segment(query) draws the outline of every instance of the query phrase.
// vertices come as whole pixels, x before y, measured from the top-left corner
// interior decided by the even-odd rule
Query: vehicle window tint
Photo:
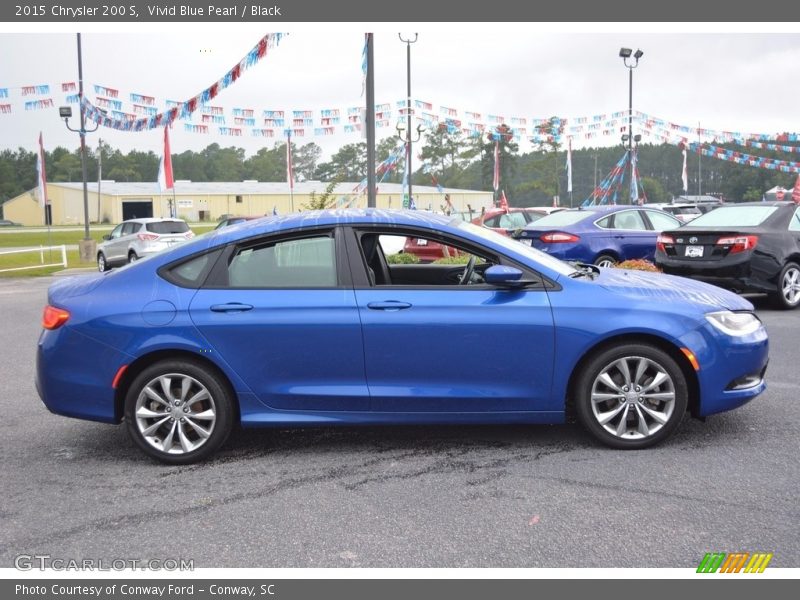
[[[574,224],[582,220],[596,215],[596,213],[592,211],[578,210],[566,210],[564,211],[559,211],[543,217],[536,222],[537,227],[540,226],[564,226]]]
[[[512,213],[504,214],[500,215],[498,227],[509,229],[523,228],[527,223],[525,216],[520,212],[514,212]]]
[[[124,223],[121,235],[125,236],[130,235],[138,231],[140,224],[138,223]]]
[[[206,275],[213,265],[222,250],[218,249],[192,258],[168,269],[167,271],[162,273],[168,280],[180,286],[192,288],[199,288],[202,284]]]
[[[622,230],[645,230],[647,229],[641,215],[638,211],[631,210],[615,213],[613,223],[613,229]]]
[[[146,224],[146,228],[150,232],[158,234],[177,234],[189,232],[189,226],[183,221],[161,221],[159,222],[151,222]]]
[[[647,215],[656,231],[661,231],[674,228],[681,226],[680,222],[666,214],[662,212],[653,210],[648,210]]]
[[[796,209],[789,224],[788,230],[792,231],[800,231],[800,208]]]
[[[235,254],[228,267],[229,286],[234,287],[278,288],[305,287],[317,288],[335,287],[337,283],[335,260],[334,241],[332,237],[316,237],[290,240],[254,247],[240,249]]]
[[[712,226],[758,226],[777,210],[777,206],[729,206],[731,205],[717,208],[689,222],[685,227],[694,228]]]
[[[113,230],[110,235],[110,239],[115,239],[120,237],[122,233],[121,234],[124,225],[122,224],[121,224],[116,227]]]
[[[604,228],[606,229],[611,228],[612,221],[613,219],[613,215],[610,215],[600,220],[596,223],[598,227]]]
[[[493,217],[484,220],[483,222],[485,226],[490,227],[501,227],[500,222],[500,215]]]

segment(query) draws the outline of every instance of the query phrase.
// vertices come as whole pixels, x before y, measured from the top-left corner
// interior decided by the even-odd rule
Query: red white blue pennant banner
[[[266,56],[268,50],[278,45],[284,34],[278,33],[272,33],[264,36],[251,51],[221,78],[216,82],[192,98],[164,112],[153,115],[147,118],[131,120],[125,118],[121,119],[110,117],[91,103],[88,98],[83,97],[81,103],[83,109],[88,119],[106,127],[123,131],[140,131],[153,129],[172,124],[175,120],[186,118],[200,108],[206,105],[222,91],[237,81],[243,72],[255,65]],[[117,90],[95,86],[96,93],[101,94],[107,98],[115,98],[119,95]],[[225,130],[224,135],[240,135],[227,128],[220,128]],[[109,104],[113,109],[120,110],[115,104]]]

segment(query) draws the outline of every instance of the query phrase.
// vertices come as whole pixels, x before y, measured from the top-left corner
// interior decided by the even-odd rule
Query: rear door
[[[618,253],[621,261],[632,259],[644,259],[652,260],[654,256],[657,233],[649,229],[641,210],[631,209],[614,213],[610,231],[612,242]]]
[[[228,248],[216,265],[204,287],[198,291],[190,306],[191,319],[208,342],[210,351],[216,352],[240,376],[263,403],[272,408],[293,411],[361,411],[369,409],[369,397],[366,385],[361,323],[339,237],[332,228],[288,236],[269,237]]]

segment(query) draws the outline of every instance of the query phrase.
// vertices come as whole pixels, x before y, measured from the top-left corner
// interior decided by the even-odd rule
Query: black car
[[[655,263],[667,273],[684,276],[714,284],[734,291],[767,293],[778,307],[789,309],[800,306],[800,207],[792,202],[760,202],[756,203],[726,204],[693,220],[678,230],[664,231],[657,240]]]

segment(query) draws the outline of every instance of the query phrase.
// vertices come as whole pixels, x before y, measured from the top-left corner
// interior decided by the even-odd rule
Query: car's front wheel
[[[128,431],[135,443],[148,455],[168,464],[187,464],[203,460],[215,452],[226,440],[233,426],[234,404],[230,392],[220,377],[198,363],[188,360],[168,360],[151,365],[135,378],[127,391],[125,403],[125,418]]]
[[[613,448],[628,449],[646,448],[662,441],[676,429],[686,409],[688,401],[688,386],[682,370],[673,358],[660,349],[646,344],[628,343],[596,353],[583,367],[575,388],[576,411],[581,424],[599,441]]]
[[[778,290],[773,296],[773,301],[779,308],[786,309],[793,309],[800,305],[800,266],[793,262],[789,262],[784,266],[779,275],[778,280]]]

